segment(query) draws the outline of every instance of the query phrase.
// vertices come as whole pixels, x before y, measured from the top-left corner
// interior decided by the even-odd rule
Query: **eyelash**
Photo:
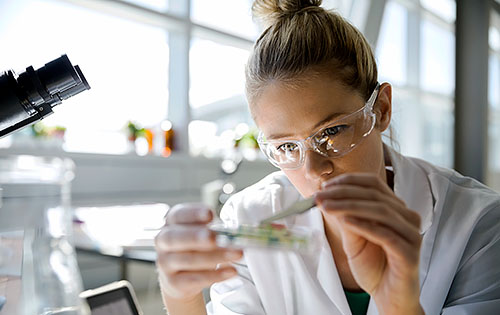
[[[322,136],[330,136],[334,136],[336,135],[343,130],[347,129],[349,127],[346,125],[339,125],[331,127],[325,129],[323,132]],[[294,149],[296,148],[296,144],[288,142],[289,143],[284,143],[277,146],[276,149],[278,151],[282,150],[285,151],[284,147],[288,145],[294,145]],[[336,131],[332,134],[328,134],[328,131],[331,131],[332,129]]]
[[[323,134],[327,133],[327,135],[329,135],[329,136],[338,134],[338,133],[347,127],[346,125],[340,125],[332,127],[331,127],[324,130]],[[336,130],[334,134],[329,134],[327,132],[328,130],[332,130],[330,129],[334,129]]]
[[[294,148],[292,149],[296,149],[297,145],[293,143],[284,143],[276,147],[277,152],[278,151],[283,150],[283,151],[287,150],[283,148],[286,146],[289,145],[294,145]]]

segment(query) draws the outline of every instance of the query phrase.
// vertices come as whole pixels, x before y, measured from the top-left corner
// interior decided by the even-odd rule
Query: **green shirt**
[[[363,292],[350,292],[346,290],[344,290],[350,308],[353,315],[366,315],[369,303],[370,297],[369,293]]]

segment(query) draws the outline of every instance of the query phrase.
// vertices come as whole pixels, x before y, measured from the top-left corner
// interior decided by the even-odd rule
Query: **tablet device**
[[[85,291],[79,295],[86,300],[91,310],[91,315],[143,315],[138,304],[133,288],[128,281],[122,280],[123,281],[114,282],[98,288]]]

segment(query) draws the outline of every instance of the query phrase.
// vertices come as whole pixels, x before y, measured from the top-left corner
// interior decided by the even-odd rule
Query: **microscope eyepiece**
[[[52,108],[62,102],[62,101],[90,88],[90,87],[83,74],[78,66],[73,67],[67,56],[63,55],[37,70],[31,66],[18,76],[12,71],[8,71],[0,76],[0,138],[16,130],[24,127],[36,122],[53,113]]]

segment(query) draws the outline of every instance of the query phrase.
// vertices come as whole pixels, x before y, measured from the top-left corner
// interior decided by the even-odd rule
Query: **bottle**
[[[161,128],[164,136],[164,146],[162,152],[162,156],[166,157],[170,156],[172,152],[174,149],[174,137],[175,135],[172,122],[168,120],[164,120],[161,124]]]

